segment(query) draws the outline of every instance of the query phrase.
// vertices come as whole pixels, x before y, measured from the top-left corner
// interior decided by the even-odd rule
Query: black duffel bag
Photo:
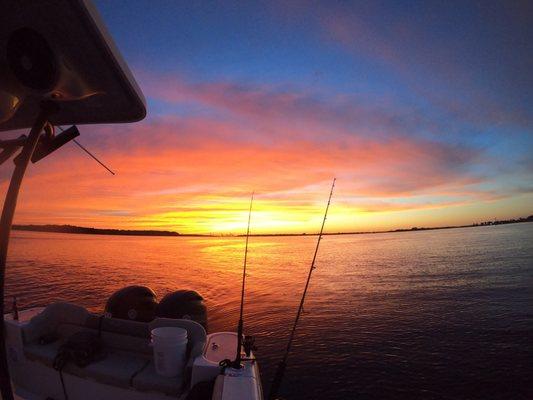
[[[79,367],[85,367],[93,362],[98,361],[104,358],[105,354],[101,337],[96,333],[88,331],[82,331],[72,334],[65,343],[61,345],[54,361],[54,368],[60,371],[67,362],[72,362]]]

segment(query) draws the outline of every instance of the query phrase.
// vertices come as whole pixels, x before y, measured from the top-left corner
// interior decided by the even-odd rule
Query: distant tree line
[[[30,231],[63,233],[86,234],[120,235],[141,236],[180,236],[179,232],[159,230],[134,230],[112,229],[101,229],[97,228],[81,227],[70,225],[13,225],[14,230]]]
[[[533,222],[533,215],[531,215],[527,217],[523,217],[516,219],[502,220],[486,221],[479,223],[473,223],[472,226],[484,226],[495,225],[508,224],[526,222]]]

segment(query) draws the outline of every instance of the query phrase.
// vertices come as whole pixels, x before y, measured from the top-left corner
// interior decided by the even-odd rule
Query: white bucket
[[[187,330],[182,328],[174,327],[162,327],[151,330],[151,338],[154,354],[155,369],[158,374],[167,377],[175,377],[181,373],[185,365],[186,350],[188,341],[187,336]]]

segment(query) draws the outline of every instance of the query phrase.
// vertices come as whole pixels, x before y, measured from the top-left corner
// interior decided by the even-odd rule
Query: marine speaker
[[[17,79],[25,86],[31,89],[41,91],[46,91],[50,90],[56,85],[59,76],[57,59],[45,38],[33,29],[25,27],[14,31],[9,38],[6,48],[7,61],[10,68]]]

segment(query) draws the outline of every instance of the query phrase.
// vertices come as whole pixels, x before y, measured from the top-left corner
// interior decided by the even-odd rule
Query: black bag
[[[103,351],[103,344],[101,339],[98,334],[88,331],[80,331],[69,337],[65,344],[60,347],[53,366],[58,370],[62,368],[67,362],[71,361],[79,367],[84,367],[95,361],[100,360],[105,357],[105,353]]]

